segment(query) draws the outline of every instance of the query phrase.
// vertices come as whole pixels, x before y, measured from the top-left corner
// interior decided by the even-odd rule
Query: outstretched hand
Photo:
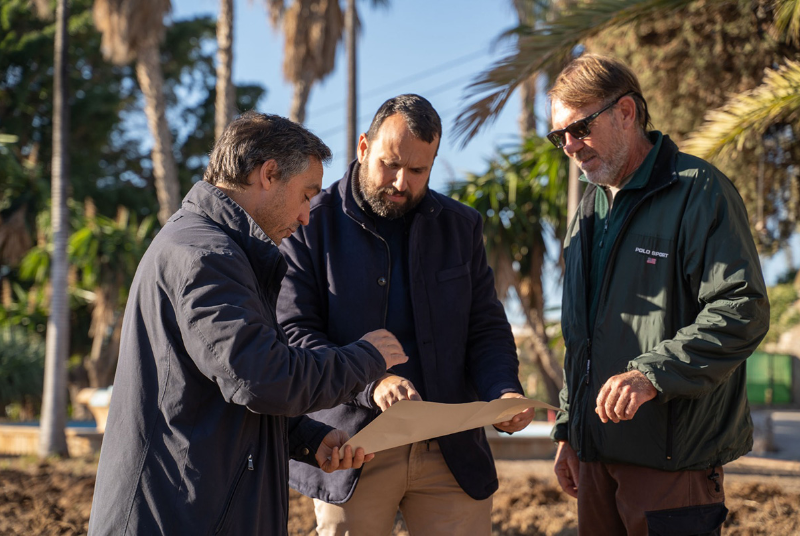
[[[337,470],[351,469],[357,469],[361,468],[363,464],[373,459],[375,454],[365,454],[362,447],[357,448],[354,455],[352,451],[352,447],[348,445],[344,449],[344,456],[340,458],[340,449],[349,439],[347,432],[338,429],[334,429],[327,434],[323,439],[315,455],[315,459],[322,470],[327,473],[331,473]]]
[[[518,432],[527,427],[533,419],[535,415],[535,408],[527,408],[527,409],[513,416],[511,420],[502,422],[494,425],[497,428],[508,433]],[[509,398],[518,398],[525,399],[526,397],[518,393],[510,392],[512,393],[506,393],[501,396],[502,399]]]

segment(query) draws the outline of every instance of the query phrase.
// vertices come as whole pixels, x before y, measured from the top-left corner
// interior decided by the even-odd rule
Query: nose
[[[583,141],[573,136],[568,132],[564,134],[565,138],[565,142],[563,148],[566,155],[570,157],[583,147]]]
[[[404,192],[407,188],[407,181],[405,168],[400,168],[397,173],[395,179],[392,184],[397,191]]]
[[[305,226],[308,225],[310,218],[310,203],[304,203],[304,205],[301,209],[301,211],[297,218],[301,225]]]

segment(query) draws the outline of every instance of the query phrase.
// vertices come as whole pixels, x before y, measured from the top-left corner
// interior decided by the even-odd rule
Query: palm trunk
[[[141,48],[138,52],[136,66],[137,77],[145,98],[145,109],[149,128],[154,140],[152,153],[153,169],[157,197],[159,204],[158,219],[163,226],[171,215],[179,209],[181,199],[177,168],[173,152],[171,133],[166,118],[166,107],[163,92],[163,83],[158,46],[154,41]]]
[[[119,337],[123,314],[116,306],[116,297],[119,292],[118,284],[122,277],[117,277],[118,281],[114,284],[104,284],[96,290],[96,299],[92,312],[92,321],[90,333],[92,337],[92,345],[89,357],[84,364],[89,380],[89,386],[103,388],[112,385],[116,366],[119,347]]]
[[[313,83],[310,76],[304,76],[303,79],[296,81],[293,85],[293,93],[289,118],[293,121],[301,124],[305,122],[305,117],[306,107],[310,94]]]
[[[569,164],[568,187],[567,214],[567,221],[570,222],[577,211],[580,201],[581,193],[581,185],[579,179],[580,174],[578,166],[574,161],[570,159]]]
[[[233,0],[221,0],[220,12],[217,24],[217,35],[218,49],[217,53],[215,117],[215,138],[219,139],[226,126],[236,113],[235,90],[232,80],[233,40]]]
[[[534,108],[536,92],[536,84],[537,76],[535,75],[525,80],[519,87],[522,107],[519,119],[519,126],[522,137],[526,138],[535,132],[536,126],[536,117],[534,112]],[[513,0],[513,4],[518,16],[518,20],[520,24],[526,24],[530,23],[532,16],[529,10],[529,2],[522,0]]]
[[[355,159],[357,139],[357,59],[356,54],[357,50],[356,41],[357,37],[356,26],[357,21],[355,0],[347,0],[347,10],[345,14],[346,45],[348,65],[348,84],[346,146],[347,161],[348,163]]]
[[[532,76],[524,81],[519,87],[522,104],[522,108],[519,119],[519,125],[522,136],[526,138],[536,132],[536,118],[534,110],[536,91],[537,76]]]
[[[44,383],[38,454],[42,458],[55,455],[68,456],[65,432],[66,418],[67,372],[66,368],[69,349],[69,311],[67,291],[68,277],[67,245],[68,237],[68,216],[67,199],[69,162],[67,149],[68,123],[67,59],[68,43],[67,21],[68,17],[67,0],[59,0],[57,6],[55,44],[53,122],[52,189],[52,219],[54,247],[51,268],[51,289],[50,314],[47,327]]]

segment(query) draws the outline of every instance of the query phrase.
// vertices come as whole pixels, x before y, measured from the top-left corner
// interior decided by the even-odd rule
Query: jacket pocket
[[[470,264],[468,263],[463,265],[438,271],[436,275],[437,281],[441,283],[450,280],[470,274]]]
[[[648,526],[648,536],[711,536],[721,534],[721,528],[727,516],[728,510],[723,503],[645,512]]]
[[[246,470],[253,467],[252,455],[249,455],[241,464],[237,471],[237,476],[233,484],[228,493],[223,511],[214,531],[214,534],[220,534],[224,529],[228,515],[235,498],[240,484]]]

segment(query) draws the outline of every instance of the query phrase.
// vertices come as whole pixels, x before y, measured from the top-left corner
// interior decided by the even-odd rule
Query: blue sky
[[[417,93],[429,99],[442,117],[444,130],[442,144],[431,176],[431,187],[441,191],[450,179],[463,177],[466,172],[481,172],[497,146],[518,141],[517,118],[520,110],[519,97],[515,94],[498,120],[461,150],[452,134],[453,121],[463,106],[464,90],[470,81],[504,53],[506,46],[496,44],[497,35],[514,26],[516,19],[511,0],[392,0],[388,7],[372,8],[370,0],[360,0],[358,5],[363,27],[359,42],[359,133],[366,130],[373,115],[382,102],[393,96],[404,93]],[[235,0],[234,55],[233,82],[257,82],[266,87],[268,93],[258,106],[259,111],[288,115],[292,89],[282,76],[283,37],[269,26],[263,0]],[[325,186],[341,177],[346,167],[345,127],[346,109],[346,63],[344,47],[339,47],[336,70],[324,81],[313,88],[307,110],[306,125],[326,142],[334,152],[334,159],[325,171]],[[181,19],[218,12],[218,0],[173,0],[173,18]]]

